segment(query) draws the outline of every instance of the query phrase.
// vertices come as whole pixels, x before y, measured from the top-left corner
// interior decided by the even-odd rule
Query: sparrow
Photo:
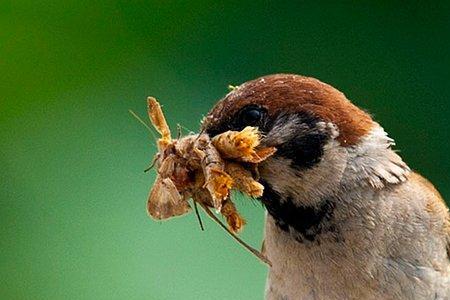
[[[264,192],[260,200],[266,209],[265,232],[262,250],[271,262],[266,283],[266,299],[450,299],[450,215],[444,200],[430,182],[412,170],[393,149],[394,142],[370,115],[350,102],[344,94],[331,86],[313,78],[289,74],[275,74],[253,80],[236,87],[214,106],[202,122],[202,129],[212,137],[228,130],[241,130],[247,126],[255,126],[263,133],[262,146],[278,148],[276,154],[259,165],[260,182],[264,185]]]

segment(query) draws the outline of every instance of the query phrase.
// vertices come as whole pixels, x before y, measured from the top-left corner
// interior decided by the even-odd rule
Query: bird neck
[[[261,199],[274,223],[283,231],[289,233],[299,242],[315,241],[321,234],[334,232],[337,226],[336,222],[337,211],[359,211],[365,204],[363,199],[352,199],[358,197],[358,193],[373,193],[384,188],[389,185],[397,184],[407,180],[407,175],[410,171],[408,167],[402,160],[391,148],[394,143],[380,126],[377,126],[355,146],[349,147],[341,147],[335,139],[327,144],[321,161],[312,168],[300,170],[292,166],[291,160],[280,157],[274,157],[263,164],[260,171],[263,184],[265,188],[264,193]],[[346,220],[341,217],[340,224]]]

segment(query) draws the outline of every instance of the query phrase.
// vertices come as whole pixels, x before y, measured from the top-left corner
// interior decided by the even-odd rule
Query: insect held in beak
[[[228,131],[216,136],[212,140],[206,133],[192,134],[177,139],[173,139],[160,105],[155,98],[148,97],[148,113],[152,124],[161,136],[157,142],[158,152],[155,157],[155,165],[158,172],[147,202],[147,210],[150,216],[157,220],[163,220],[188,213],[191,209],[189,199],[193,200],[194,205],[199,204],[209,216],[229,233],[243,246],[263,261],[270,264],[265,256],[244,242],[236,234],[245,226],[245,221],[238,212],[231,198],[231,190],[234,189],[252,197],[260,197],[263,193],[263,186],[255,180],[251,171],[247,169],[249,164],[255,170],[258,164],[275,153],[276,149],[272,147],[260,147],[261,135],[255,127],[247,127],[240,131]],[[210,208],[221,214],[227,222],[228,228],[213,213]]]

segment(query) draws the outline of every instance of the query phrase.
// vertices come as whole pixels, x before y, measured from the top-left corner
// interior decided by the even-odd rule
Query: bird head
[[[221,100],[216,105],[205,118],[202,124],[203,129],[211,136],[230,130],[241,130],[247,126],[257,126],[263,135],[262,145],[276,147],[277,151],[274,156],[263,162],[259,167],[261,181],[266,188],[262,200],[271,215],[283,214],[282,219],[290,218],[289,213],[300,209],[313,212],[313,219],[322,209],[328,210],[337,205],[339,200],[327,201],[330,197],[351,186],[366,186],[380,188],[390,183],[395,183],[405,180],[408,168],[390,148],[393,142],[386,134],[379,124],[372,120],[370,115],[353,104],[339,91],[331,86],[313,78],[288,74],[277,74],[263,77],[247,82],[235,88]]]

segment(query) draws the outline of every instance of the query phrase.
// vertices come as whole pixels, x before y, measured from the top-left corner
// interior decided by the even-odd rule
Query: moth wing
[[[178,216],[185,214],[191,210],[190,206],[188,202],[181,196],[172,180],[169,178],[162,178],[161,176],[157,176],[155,183],[150,193],[147,204],[147,210],[150,216],[155,219],[160,220],[166,219],[171,217]]]
[[[274,147],[266,147],[264,148],[256,149],[248,157],[244,157],[240,160],[247,162],[254,163],[259,163],[265,160],[269,157],[273,155],[276,151],[277,149]]]

